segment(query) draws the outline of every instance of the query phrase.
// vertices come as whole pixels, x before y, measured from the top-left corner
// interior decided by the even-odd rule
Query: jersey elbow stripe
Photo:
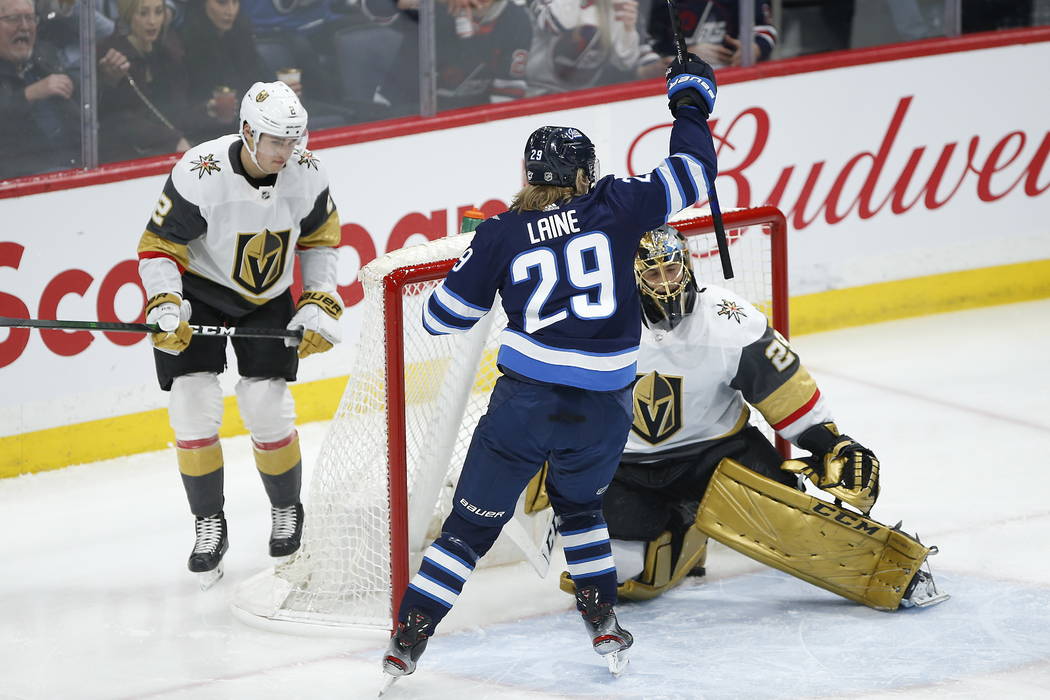
[[[688,174],[692,182],[697,194],[696,199],[691,203],[694,203],[710,192],[710,182],[707,172],[703,165],[696,157],[689,154],[681,153],[683,154],[675,154],[686,164]]]
[[[785,418],[772,426],[776,431],[781,431],[787,428],[811,411],[821,397],[820,388],[815,388],[814,393],[807,402]]]
[[[686,159],[676,156],[670,158],[672,171],[675,175],[682,193],[683,203],[683,208],[690,206],[698,200],[701,189],[690,168],[690,164]]]
[[[429,303],[423,307],[422,316],[422,322],[425,329],[433,335],[443,335],[448,334],[463,333],[469,330],[473,327],[473,321],[464,326],[454,325],[447,323],[435,314]]]
[[[656,170],[660,177],[665,187],[667,194],[668,214],[668,218],[685,208],[684,197],[684,192],[671,165],[670,159],[665,159],[664,163]]]
[[[486,314],[490,310],[469,303],[453,293],[443,285],[434,290],[431,298],[443,309],[452,315],[465,320],[476,321]]]

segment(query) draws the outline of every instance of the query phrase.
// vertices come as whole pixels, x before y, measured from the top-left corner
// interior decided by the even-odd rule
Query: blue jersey
[[[602,177],[590,192],[544,211],[506,212],[485,221],[477,229],[471,244],[439,287],[432,292],[423,311],[423,325],[432,335],[465,332],[490,310],[497,290],[509,321],[501,336],[497,363],[507,370],[535,381],[601,391],[619,390],[634,381],[641,326],[640,303],[632,267],[641,236],[699,200],[716,173],[715,153],[707,123],[695,107],[681,106],[670,136],[670,156],[649,174],[630,178]]]

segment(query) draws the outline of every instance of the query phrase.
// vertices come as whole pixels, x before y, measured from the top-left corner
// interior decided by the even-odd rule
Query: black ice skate
[[[397,678],[414,673],[419,659],[426,647],[432,625],[431,617],[416,609],[411,609],[408,613],[404,622],[399,623],[397,633],[392,637],[382,663],[383,671],[390,676],[380,693],[386,690]]]
[[[271,534],[269,542],[270,557],[286,557],[296,552],[300,546],[304,517],[304,511],[301,503],[297,503],[290,506],[279,508],[271,506]]]
[[[633,643],[633,635],[619,626],[612,604],[600,600],[599,589],[595,586],[587,586],[577,590],[576,599],[585,625],[591,636],[594,650],[605,659],[613,675],[619,675],[627,665],[628,661],[626,653]]]
[[[188,560],[188,567],[191,572],[198,573],[201,590],[207,590],[223,577],[222,558],[228,548],[227,527],[223,511],[214,515],[203,517],[197,516],[195,522],[196,540],[194,548]]]

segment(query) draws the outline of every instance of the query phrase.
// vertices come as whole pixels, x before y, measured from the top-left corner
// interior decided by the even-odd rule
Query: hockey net
[[[428,543],[438,535],[474,428],[486,409],[489,393],[499,374],[495,364],[499,333],[506,319],[498,303],[468,334],[429,336],[420,323],[422,305],[472,239],[473,234],[462,234],[391,252],[362,268],[358,276],[364,286],[364,312],[352,369],[336,415],[331,422],[306,496],[306,519],[301,549],[290,561],[252,577],[238,588],[232,604],[237,616],[260,622],[299,623],[321,630],[389,629],[396,606]],[[735,277],[724,281],[710,217],[681,219],[672,223],[689,238],[697,280],[731,288],[760,308],[784,336],[788,333],[786,230],[783,214],[773,207],[732,211],[724,214]],[[502,537],[479,564],[488,566],[522,560],[519,551]],[[762,419],[753,411],[753,423]]]

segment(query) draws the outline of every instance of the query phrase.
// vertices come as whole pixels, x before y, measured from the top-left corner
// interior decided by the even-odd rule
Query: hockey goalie
[[[669,224],[644,235],[636,259],[636,278],[642,304],[644,324],[633,395],[634,421],[621,463],[603,500],[616,564],[619,597],[638,600],[653,598],[704,569],[709,537],[745,555],[856,602],[881,610],[936,604],[949,597],[937,590],[924,560],[936,550],[899,530],[867,517],[879,494],[879,462],[873,452],[840,431],[820,390],[787,341],[752,304],[725,288],[697,284],[685,238]],[[754,407],[780,435],[811,455],[803,459],[785,461],[763,433],[748,422]],[[528,502],[534,511],[544,506],[542,472],[530,486]],[[801,476],[835,499],[835,503],[805,494]],[[572,581],[563,573],[561,587],[571,593]]]

